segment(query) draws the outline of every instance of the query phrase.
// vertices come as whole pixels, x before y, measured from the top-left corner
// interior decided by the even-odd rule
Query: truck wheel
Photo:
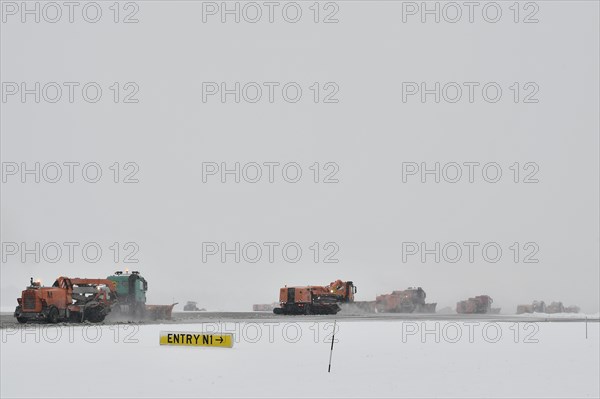
[[[104,321],[105,317],[103,314],[97,313],[93,315],[93,317],[88,320],[92,323],[100,323]]]
[[[79,312],[75,312],[71,311],[69,315],[68,320],[70,322],[81,322],[81,313]]]
[[[104,307],[100,305],[100,306],[91,307],[85,311],[84,316],[85,314],[85,320],[86,320],[92,323],[99,323],[103,321],[104,321],[106,315],[104,311]]]
[[[17,321],[21,324],[27,323],[27,318],[19,317],[17,317]]]
[[[51,306],[47,317],[47,321],[50,323],[55,324],[58,322],[59,314],[58,310],[55,306]]]

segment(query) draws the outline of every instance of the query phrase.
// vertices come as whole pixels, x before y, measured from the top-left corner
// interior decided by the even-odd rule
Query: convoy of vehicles
[[[552,302],[549,306],[543,301],[538,301],[536,300],[529,304],[518,305],[517,310],[517,314],[530,313],[546,313],[550,314],[561,313],[579,313],[580,309],[578,306],[573,305],[565,307],[562,302]]]
[[[104,321],[107,316],[129,320],[147,320],[170,319],[176,303],[169,305],[146,305],[147,281],[137,271],[129,272],[118,271],[104,279],[58,277],[51,287],[42,286],[39,281],[30,280],[30,284],[20,295],[14,315],[20,324],[32,321],[53,323],[64,322],[85,322],[98,323]],[[426,293],[422,288],[418,287],[376,296],[375,301],[355,301],[356,287],[352,281],[337,280],[325,286],[297,286],[280,288],[279,303],[252,306],[254,311],[269,311],[281,315],[336,315],[341,309],[358,310],[369,313],[435,313],[437,303],[425,303]],[[500,309],[491,307],[493,300],[489,295],[479,295],[456,303],[457,314],[476,314],[499,313]],[[549,306],[543,301],[534,301],[530,304],[517,306],[517,314],[528,313],[578,313],[580,309],[576,306],[565,307],[561,302],[552,302]],[[184,311],[203,311],[197,307],[197,302],[188,301],[184,307]]]
[[[537,301],[537,300],[532,302],[532,304],[522,305],[518,305],[517,310],[517,314],[530,313],[546,313],[546,305],[544,301]]]

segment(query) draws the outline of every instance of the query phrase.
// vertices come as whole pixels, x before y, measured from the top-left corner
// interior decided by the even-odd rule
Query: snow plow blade
[[[146,305],[146,318],[153,320],[166,319],[170,320],[172,317],[172,311],[174,307],[177,303],[170,305]]]

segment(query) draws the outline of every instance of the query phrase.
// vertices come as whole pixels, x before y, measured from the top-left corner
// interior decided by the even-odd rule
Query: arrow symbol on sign
[[[216,339],[219,343],[223,343],[223,338],[222,337],[218,337],[220,338]]]

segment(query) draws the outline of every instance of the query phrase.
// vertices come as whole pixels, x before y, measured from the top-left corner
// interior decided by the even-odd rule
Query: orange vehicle
[[[410,286],[408,289],[401,291],[394,291],[390,294],[380,295],[376,296],[376,311],[380,313],[384,312],[395,313],[435,313],[435,310],[437,303],[425,303],[426,293],[421,287],[414,288]]]
[[[356,289],[352,281],[345,282],[340,280],[336,280],[328,285],[324,286],[284,287],[280,289],[280,307],[272,309],[275,314],[337,314],[340,310],[338,303],[353,302]]]
[[[493,313],[492,308],[493,299],[487,295],[479,295],[479,296],[458,302],[456,308],[456,312],[460,314],[480,314]]]
[[[535,301],[529,305],[518,305],[517,310],[517,314],[530,313],[546,313],[546,305],[544,301]]]
[[[94,323],[103,321],[106,316],[110,311],[113,304],[116,299],[115,291],[116,287],[114,281],[103,279],[88,279],[59,277],[51,287],[43,287],[40,282],[34,282],[32,277],[28,288],[22,291],[21,297],[17,299],[18,305],[15,310],[14,315],[20,324],[29,321],[39,321],[53,323],[63,321],[82,322],[86,320]]]

